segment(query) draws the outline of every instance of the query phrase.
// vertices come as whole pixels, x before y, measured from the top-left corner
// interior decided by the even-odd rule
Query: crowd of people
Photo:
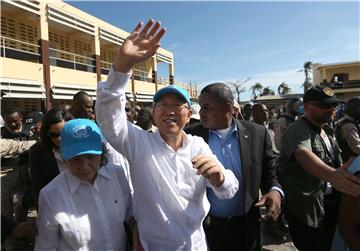
[[[151,19],[145,26],[140,22],[120,47],[107,80],[99,83],[95,108],[91,96],[82,91],[74,95],[71,109],[52,109],[44,114],[35,111],[25,120],[19,111],[10,107],[3,109],[4,126],[1,130],[1,193],[2,243],[21,237],[35,238],[35,250],[149,250],[153,251],[194,250],[224,251],[229,250],[262,250],[261,223],[272,223],[284,226],[289,232],[296,247],[300,250],[331,250],[336,228],[351,250],[360,250],[360,153],[360,97],[353,97],[344,104],[344,118],[335,117],[337,107],[343,103],[329,87],[315,86],[305,93],[303,99],[295,98],[288,100],[285,111],[271,120],[267,107],[260,103],[247,103],[242,109],[234,99],[231,89],[225,83],[212,83],[201,89],[199,104],[193,104],[187,91],[175,85],[169,85],[155,93],[152,106],[136,106],[126,97],[125,90],[134,66],[152,57],[160,46],[165,29]],[[35,207],[37,211],[36,223],[27,221],[28,207]]]

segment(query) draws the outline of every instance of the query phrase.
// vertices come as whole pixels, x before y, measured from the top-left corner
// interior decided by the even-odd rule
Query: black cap
[[[318,86],[314,86],[307,91],[304,95],[303,97],[303,101],[304,103],[311,102],[316,102],[323,105],[328,105],[343,102],[341,99],[336,98],[334,92],[331,88],[323,86],[317,85]]]
[[[31,112],[25,120],[25,124],[32,124],[32,125],[36,124],[41,121],[44,115],[42,112]]]

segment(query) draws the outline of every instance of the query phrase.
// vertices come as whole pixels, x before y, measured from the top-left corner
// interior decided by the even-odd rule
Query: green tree
[[[306,61],[303,66],[303,69],[299,70],[300,72],[304,72],[305,79],[303,84],[304,90],[305,93],[312,85],[310,72],[311,74],[312,70],[312,61]]]
[[[266,96],[275,95],[275,92],[268,86],[266,87],[265,87],[260,95],[261,96]]]
[[[256,83],[250,87],[250,91],[252,92],[252,99],[254,100],[257,96],[258,94],[262,93],[263,86],[262,85],[260,82],[258,82]]]
[[[285,81],[283,82],[279,85],[277,90],[279,95],[282,95],[287,94],[291,92],[291,88],[289,87]]]

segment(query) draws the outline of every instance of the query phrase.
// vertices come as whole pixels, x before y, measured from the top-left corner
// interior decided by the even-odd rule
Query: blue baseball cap
[[[154,95],[153,99],[154,103],[157,103],[165,94],[172,93],[176,94],[186,101],[189,105],[191,108],[191,102],[189,94],[186,90],[178,86],[171,84],[173,85],[169,85],[161,89]]]
[[[101,133],[99,127],[92,121],[88,119],[75,119],[69,121],[65,123],[64,127],[61,132],[61,152],[63,159],[67,160],[80,155],[87,154],[99,155],[102,154],[102,146]]]

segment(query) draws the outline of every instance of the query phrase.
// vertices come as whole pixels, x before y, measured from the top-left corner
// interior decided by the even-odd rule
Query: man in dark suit
[[[233,171],[239,181],[239,190],[232,200],[217,200],[210,190],[207,194],[211,205],[210,212],[204,223],[208,244],[211,251],[240,250],[261,250],[260,225],[259,219],[263,222],[277,219],[280,212],[282,191],[276,175],[276,158],[273,154],[271,140],[268,132],[265,127],[246,121],[239,121],[233,117],[233,96],[229,87],[222,83],[216,83],[206,86],[201,92],[199,102],[201,107],[200,114],[201,123],[185,129],[187,133],[203,137],[224,167]],[[266,212],[260,217],[260,207],[266,208]],[[259,188],[263,195],[259,201]]]

